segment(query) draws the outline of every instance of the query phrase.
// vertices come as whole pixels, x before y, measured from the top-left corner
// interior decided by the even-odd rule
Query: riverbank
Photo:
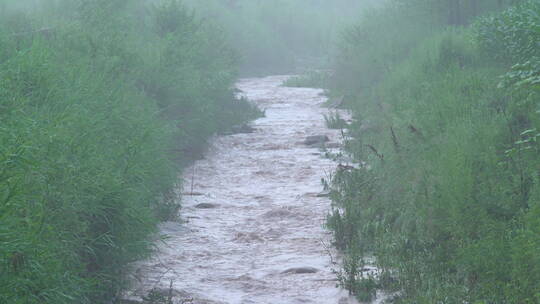
[[[538,303],[540,262],[533,253],[540,249],[539,234],[540,189],[538,133],[539,127],[539,65],[538,30],[540,7],[536,1],[528,1],[500,12],[503,3],[475,2],[475,7],[459,5],[438,11],[444,3],[428,1],[407,6],[391,1],[387,6],[376,11],[347,33],[330,86],[332,94],[345,97],[343,105],[353,111],[354,121],[348,128],[346,150],[358,162],[364,161],[369,165],[340,172],[333,179],[331,197],[335,206],[327,224],[334,230],[335,245],[345,253],[342,283],[360,299],[370,299],[376,289],[384,288],[398,295],[393,303]],[[374,256],[381,273],[376,277],[360,275],[367,259]],[[486,17],[475,18],[481,12],[492,12]]]

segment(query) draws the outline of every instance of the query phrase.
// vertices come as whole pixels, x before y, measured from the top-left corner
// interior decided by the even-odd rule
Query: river
[[[266,304],[311,303],[315,304],[356,303],[346,292],[336,287],[336,276],[333,270],[340,268],[332,262],[331,235],[324,227],[325,218],[331,205],[330,199],[320,194],[324,191],[321,181],[335,170],[337,164],[324,156],[320,148],[304,144],[306,137],[316,135],[326,135],[334,146],[341,141],[339,131],[326,129],[324,116],[329,110],[322,105],[327,99],[321,89],[281,87],[287,76],[274,76],[263,78],[243,79],[236,85],[241,94],[265,111],[265,116],[252,122],[253,133],[223,136],[213,139],[205,158],[184,171],[181,221],[162,223],[159,231],[168,239],[158,244],[159,250],[152,259],[137,263],[133,279],[137,286],[130,296],[146,294],[153,288],[165,290],[172,286],[175,296],[195,299],[189,303]]]

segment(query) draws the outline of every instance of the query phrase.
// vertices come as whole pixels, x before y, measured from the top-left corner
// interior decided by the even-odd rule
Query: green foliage
[[[515,64],[516,63],[522,63],[540,56],[540,51],[538,47],[538,42],[540,38],[540,34],[539,30],[540,24],[540,17],[537,12],[540,8],[540,4],[536,1],[527,1],[522,4],[513,7],[498,15],[482,18],[476,22],[475,27],[476,33],[484,51],[494,54],[498,59]]]
[[[344,273],[352,273],[350,259],[361,261],[368,255],[374,255],[382,272],[380,283],[400,293],[399,303],[538,303],[540,291],[538,272],[540,262],[533,252],[539,249],[538,202],[540,189],[538,135],[540,129],[537,48],[531,48],[531,43],[537,43],[539,7],[537,1],[531,1],[484,19],[469,28],[438,29],[429,35],[417,35],[422,22],[407,18],[409,11],[390,7],[376,13],[399,21],[402,38],[389,32],[385,19],[368,19],[345,35],[341,52],[346,56],[338,58],[335,81],[341,95],[357,96],[348,103],[356,117],[349,129],[348,151],[359,161],[365,161],[370,165],[359,169],[340,171],[333,178],[331,196],[335,205],[328,219],[328,226],[334,230],[336,245],[347,253]],[[360,296],[362,288],[351,283],[348,287]],[[387,41],[394,36],[398,41]]]
[[[176,1],[153,5],[132,1],[81,0],[77,1],[57,1],[39,10],[25,9],[29,14],[7,5],[0,13],[0,181],[0,303],[106,303],[126,284],[122,279],[128,264],[147,255],[152,244],[148,237],[155,231],[158,220],[171,218],[179,208],[178,199],[172,195],[179,170],[204,144],[209,135],[251,118],[256,111],[243,100],[235,100],[231,89],[236,75],[236,57],[216,29],[200,21]]]
[[[540,11],[540,3],[533,1],[527,1],[520,5],[513,8],[509,9],[500,15],[488,17],[479,20],[475,26],[478,38],[484,50],[492,54],[504,62],[513,65],[511,69],[504,77],[500,85],[503,87],[516,86],[538,87],[540,84],[540,49],[538,44],[540,40],[540,16],[537,11]]]
[[[326,121],[326,126],[330,129],[345,129],[348,125],[347,121],[342,118],[338,111],[334,111],[336,112],[331,112],[327,115],[324,115],[325,123]]]
[[[338,278],[340,287],[351,291],[356,296],[359,301],[366,302],[370,302],[375,298],[378,285],[374,277],[363,273],[365,264],[363,258],[356,252],[349,250],[343,261],[343,268],[342,272],[338,273]]]

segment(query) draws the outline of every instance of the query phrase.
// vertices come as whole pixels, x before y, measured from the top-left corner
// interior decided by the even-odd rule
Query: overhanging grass
[[[537,283],[538,260],[530,256],[532,248],[539,248],[538,229],[538,195],[539,191],[537,131],[539,127],[538,106],[538,85],[533,84],[538,74],[533,64],[522,64],[507,74],[501,85],[501,77],[513,63],[536,58],[526,42],[539,40],[530,30],[538,25],[537,4],[532,1],[467,29],[440,30],[427,38],[417,38],[402,48],[403,52],[387,59],[396,49],[378,53],[378,49],[389,41],[376,42],[373,48],[366,44],[366,36],[375,38],[378,32],[365,32],[359,26],[343,48],[352,64],[339,66],[335,75],[342,93],[357,97],[348,104],[355,115],[355,121],[350,128],[348,150],[359,161],[367,161],[368,167],[338,172],[333,180],[334,211],[329,215],[328,224],[335,234],[336,245],[347,253],[347,261],[374,255],[382,272],[380,283],[390,290],[399,291],[399,303],[536,303],[540,289]],[[359,276],[360,269],[345,264],[341,282],[360,298],[366,296],[366,281]],[[368,55],[355,59],[353,49]],[[412,34],[404,30],[403,37],[416,37],[417,31]],[[352,77],[346,82],[338,82],[345,77]],[[395,62],[385,68],[383,62]],[[375,29],[378,21],[372,21],[371,26]]]
[[[236,57],[216,29],[200,21],[176,1],[166,1],[156,6],[134,1],[114,2],[99,0],[79,2],[67,1],[26,14],[9,6],[0,12],[0,240],[0,303],[28,304],[37,303],[108,303],[125,285],[123,278],[127,264],[148,255],[152,245],[148,237],[155,231],[158,220],[173,217],[179,206],[178,199],[170,195],[182,166],[192,159],[191,151],[200,151],[209,136],[253,117],[258,112],[244,100],[234,100],[232,89],[236,75]]]

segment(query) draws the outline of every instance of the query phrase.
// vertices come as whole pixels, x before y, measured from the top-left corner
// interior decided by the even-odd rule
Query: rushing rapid
[[[193,298],[193,303],[262,304],[307,303],[354,303],[347,293],[337,287],[336,274],[332,271],[340,267],[333,263],[330,233],[323,227],[331,201],[323,195],[322,178],[328,177],[336,167],[336,163],[326,157],[317,145],[307,146],[305,141],[308,136],[329,137],[329,146],[338,146],[341,140],[340,131],[327,129],[324,116],[329,110],[321,106],[327,99],[321,89],[281,87],[286,76],[271,77],[241,80],[237,85],[242,95],[265,111],[265,116],[251,123],[251,132],[218,137],[213,140],[207,155],[185,171],[183,180],[181,221],[161,224],[161,232],[166,238],[153,258],[137,264],[134,279],[137,286],[132,295],[144,295],[154,288],[166,290],[171,286],[177,296],[186,299]]]

